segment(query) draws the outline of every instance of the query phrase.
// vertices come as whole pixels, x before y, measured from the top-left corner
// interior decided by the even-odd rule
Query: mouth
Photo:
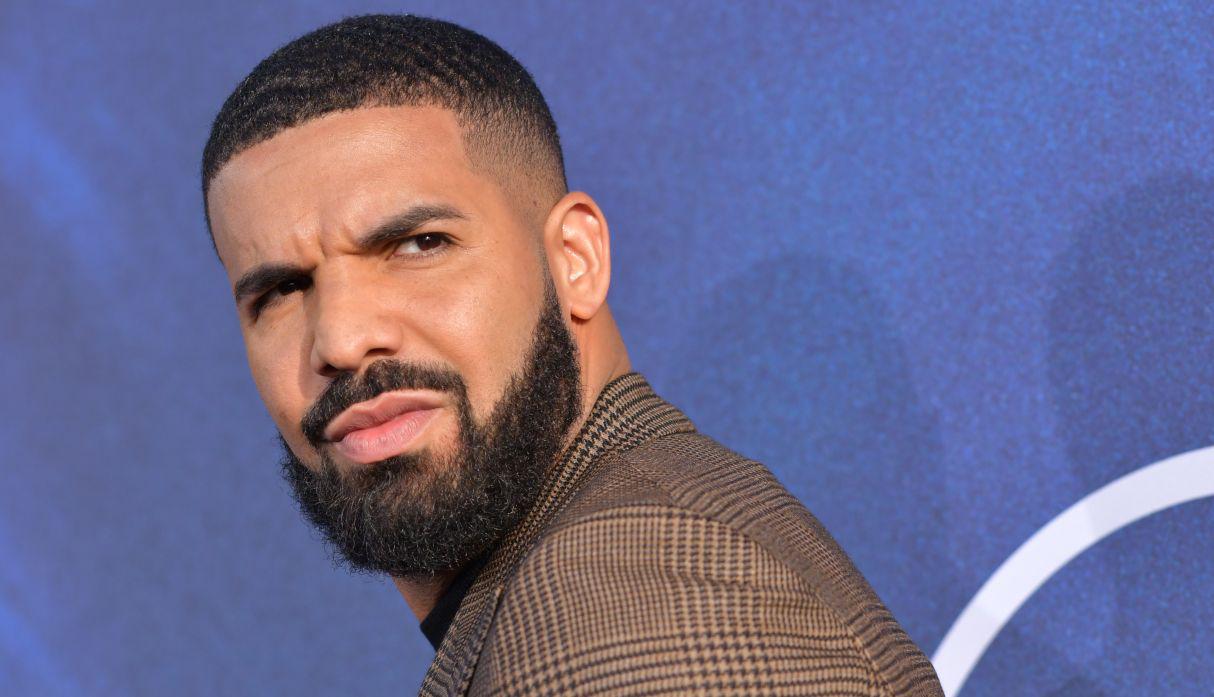
[[[425,427],[442,409],[441,401],[430,395],[413,392],[386,392],[373,399],[350,407],[334,418],[324,432],[324,440],[332,443],[337,451],[350,460],[363,464],[379,461],[408,450],[418,439]]]

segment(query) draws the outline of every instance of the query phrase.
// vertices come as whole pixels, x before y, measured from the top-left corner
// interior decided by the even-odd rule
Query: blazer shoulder
[[[938,683],[930,663],[908,638],[848,558],[812,514],[761,464],[737,454],[708,437],[694,432],[667,435],[602,458],[569,502],[541,533],[507,589],[494,632],[500,645],[527,646],[522,636],[546,621],[557,623],[544,629],[576,650],[596,651],[598,637],[614,636],[616,650],[648,635],[742,642],[738,647],[786,640],[806,654],[795,664],[808,671],[795,679],[829,674],[836,665],[850,687],[829,682],[846,694],[938,695]],[[564,651],[566,646],[549,643],[544,651]],[[695,613],[711,615],[723,621],[705,621]],[[778,615],[792,624],[771,624]],[[690,599],[693,605],[681,610],[679,603]],[[732,636],[741,627],[746,640]],[[727,665],[732,658],[713,656]]]
[[[872,591],[843,551],[816,517],[786,488],[764,464],[742,456],[698,431],[657,437],[629,450],[607,455],[596,466],[562,512],[550,522],[549,531],[608,509],[645,504],[662,504],[702,515],[740,532],[755,540],[779,559],[806,575],[815,586],[827,589],[841,583]]]
[[[599,461],[559,516],[551,522],[557,526],[607,508],[648,503],[661,503],[704,513],[711,517],[724,512],[729,503],[749,501],[754,494],[780,492],[791,497],[766,467],[741,456],[700,432],[672,434],[650,440],[627,450],[608,454]]]
[[[764,464],[742,456],[699,432],[670,435],[652,440],[630,450],[604,459],[553,525],[558,526],[607,508],[645,503],[660,503],[702,515],[746,535],[806,578],[830,606],[846,617],[865,606],[881,604],[853,563],[818,519],[788,490]]]
[[[693,432],[657,437],[629,450],[609,454],[597,462],[582,485],[541,536],[606,510],[650,504],[659,504],[701,515],[751,537],[781,560],[802,571],[813,572],[814,562],[828,562],[830,570],[859,576],[823,525],[785,488],[765,465],[740,455],[701,433]],[[835,585],[811,578],[815,586]]]
[[[892,694],[880,675],[880,667],[846,625],[795,572],[746,535],[695,512],[659,502],[619,504],[572,519],[547,533],[527,554],[505,590],[472,683],[471,694],[530,695],[652,694],[660,691],[687,694],[828,694],[878,697]]]

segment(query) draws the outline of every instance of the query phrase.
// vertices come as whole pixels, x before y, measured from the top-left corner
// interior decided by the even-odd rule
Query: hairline
[[[537,208],[545,212],[568,191],[561,155],[546,147],[536,148],[547,152],[511,152],[510,146],[502,142],[504,135],[494,136],[485,121],[492,116],[482,116],[478,119],[466,109],[459,109],[438,99],[425,99],[404,101],[384,100],[372,96],[354,107],[330,109],[307,117],[240,144],[215,163],[213,173],[204,181],[203,194],[204,217],[209,237],[217,256],[218,251],[209,209],[211,188],[224,169],[243,153],[282,134],[332,115],[376,108],[431,107],[445,110],[454,116],[458,128],[463,154],[472,170],[493,179],[519,214],[525,217],[537,217]],[[518,176],[525,160],[548,160],[539,170],[546,173],[528,187],[526,177]],[[542,192],[532,202],[529,192]],[[542,218],[528,222],[542,223]],[[478,128],[487,132],[477,134]]]

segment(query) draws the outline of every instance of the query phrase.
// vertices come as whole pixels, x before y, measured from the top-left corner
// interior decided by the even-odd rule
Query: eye
[[[288,295],[293,292],[300,291],[305,289],[305,282],[299,279],[290,279],[282,282],[269,291],[269,295]]]
[[[254,319],[258,316],[263,309],[285,296],[298,291],[304,291],[311,285],[311,279],[305,278],[291,278],[280,282],[255,300],[251,308]]]
[[[450,243],[450,238],[447,234],[430,232],[413,235],[401,241],[393,251],[393,256],[400,257],[409,257],[424,256],[438,252]]]

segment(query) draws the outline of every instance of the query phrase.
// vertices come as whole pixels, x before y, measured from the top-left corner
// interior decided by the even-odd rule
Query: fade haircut
[[[524,183],[538,187],[553,202],[567,191],[563,159],[555,121],[531,74],[510,54],[484,36],[450,22],[416,16],[383,14],[352,17],[323,27],[290,42],[260,62],[225,101],[215,120],[203,153],[202,178],[204,209],[211,182],[220,169],[237,154],[290,128],[330,113],[372,106],[439,106],[453,111],[461,128],[465,150],[473,163],[504,179],[506,187]]]

